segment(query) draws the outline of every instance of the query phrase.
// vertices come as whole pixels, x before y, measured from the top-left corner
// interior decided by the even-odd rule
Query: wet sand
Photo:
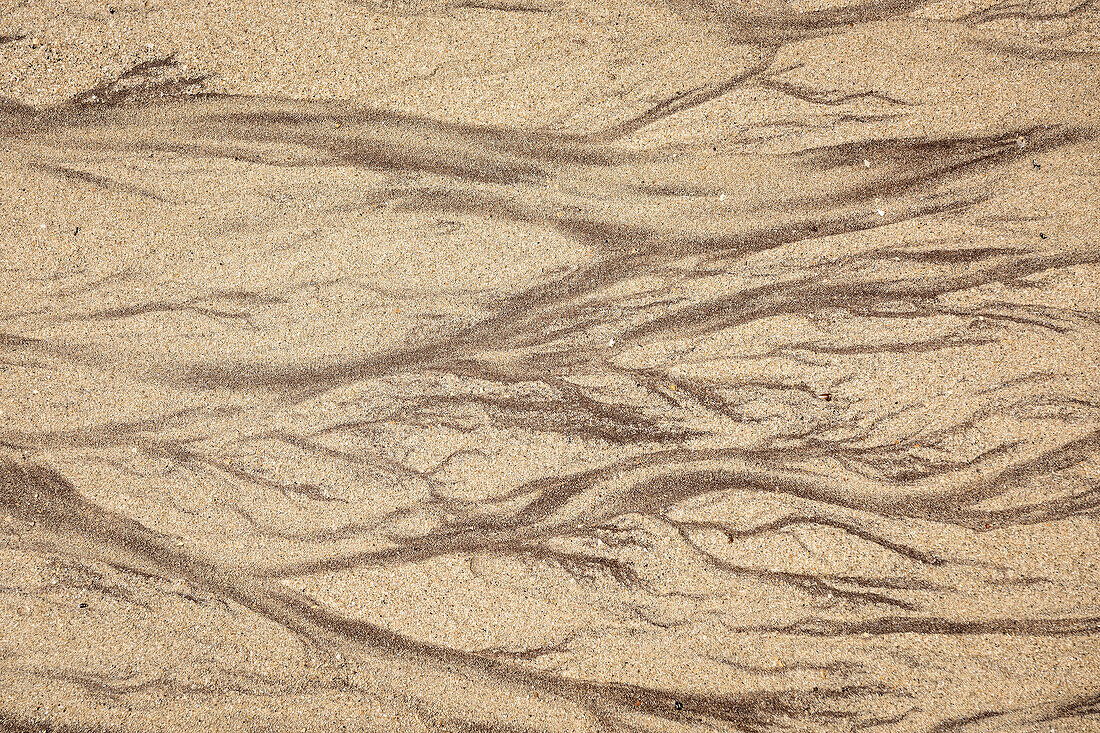
[[[1093,3],[868,1],[861,4],[673,0],[616,4],[522,0],[278,3],[29,1],[0,10],[0,730],[22,731],[420,731],[480,733],[764,731],[1100,732],[1100,9]]]

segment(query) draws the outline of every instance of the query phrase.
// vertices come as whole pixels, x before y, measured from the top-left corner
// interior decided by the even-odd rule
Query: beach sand
[[[869,0],[848,6],[820,2],[469,0],[262,2],[3,0],[0,20],[0,729],[16,731],[421,731],[479,733],[767,731],[1100,732],[1100,7],[1093,3]]]

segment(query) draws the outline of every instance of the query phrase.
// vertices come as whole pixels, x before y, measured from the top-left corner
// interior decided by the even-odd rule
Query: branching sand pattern
[[[693,60],[710,71],[678,89],[612,87],[539,124],[477,124],[356,103],[217,92],[207,74],[157,56],[61,103],[0,105],[4,158],[0,510],[0,725],[16,731],[263,730],[481,731],[1100,731],[1100,240],[1100,16],[1094,2],[932,6],[916,0],[805,8],[675,0],[668,16],[727,45],[726,58]],[[517,2],[360,5],[378,17],[485,15],[494,23],[565,23],[574,6]],[[0,27],[2,47],[28,42],[24,30]]]

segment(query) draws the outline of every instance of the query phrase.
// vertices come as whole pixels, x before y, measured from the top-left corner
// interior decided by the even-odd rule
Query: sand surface
[[[422,0],[374,2],[0,0],[0,729],[31,732],[310,731],[537,733],[1100,731],[1100,9],[1094,1],[748,0]]]

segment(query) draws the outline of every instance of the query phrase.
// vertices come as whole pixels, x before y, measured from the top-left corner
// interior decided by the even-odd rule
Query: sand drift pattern
[[[872,3],[844,8],[747,14],[730,4],[673,6],[683,17],[719,30],[744,59],[737,70],[590,125],[526,128],[466,125],[341,103],[220,95],[164,57],[52,108],[0,105],[5,174],[2,351],[0,634],[0,723],[15,730],[742,731],[1078,731],[1100,726],[1100,530],[1100,245],[1096,9],[1006,3],[929,18],[918,3]],[[916,40],[928,78],[867,81],[843,54],[856,34]],[[933,81],[979,64],[961,107],[928,91]],[[554,15],[556,5],[468,4],[420,9]],[[1004,84],[1032,95],[1007,113]],[[958,40],[956,57],[936,55],[945,38]]]

